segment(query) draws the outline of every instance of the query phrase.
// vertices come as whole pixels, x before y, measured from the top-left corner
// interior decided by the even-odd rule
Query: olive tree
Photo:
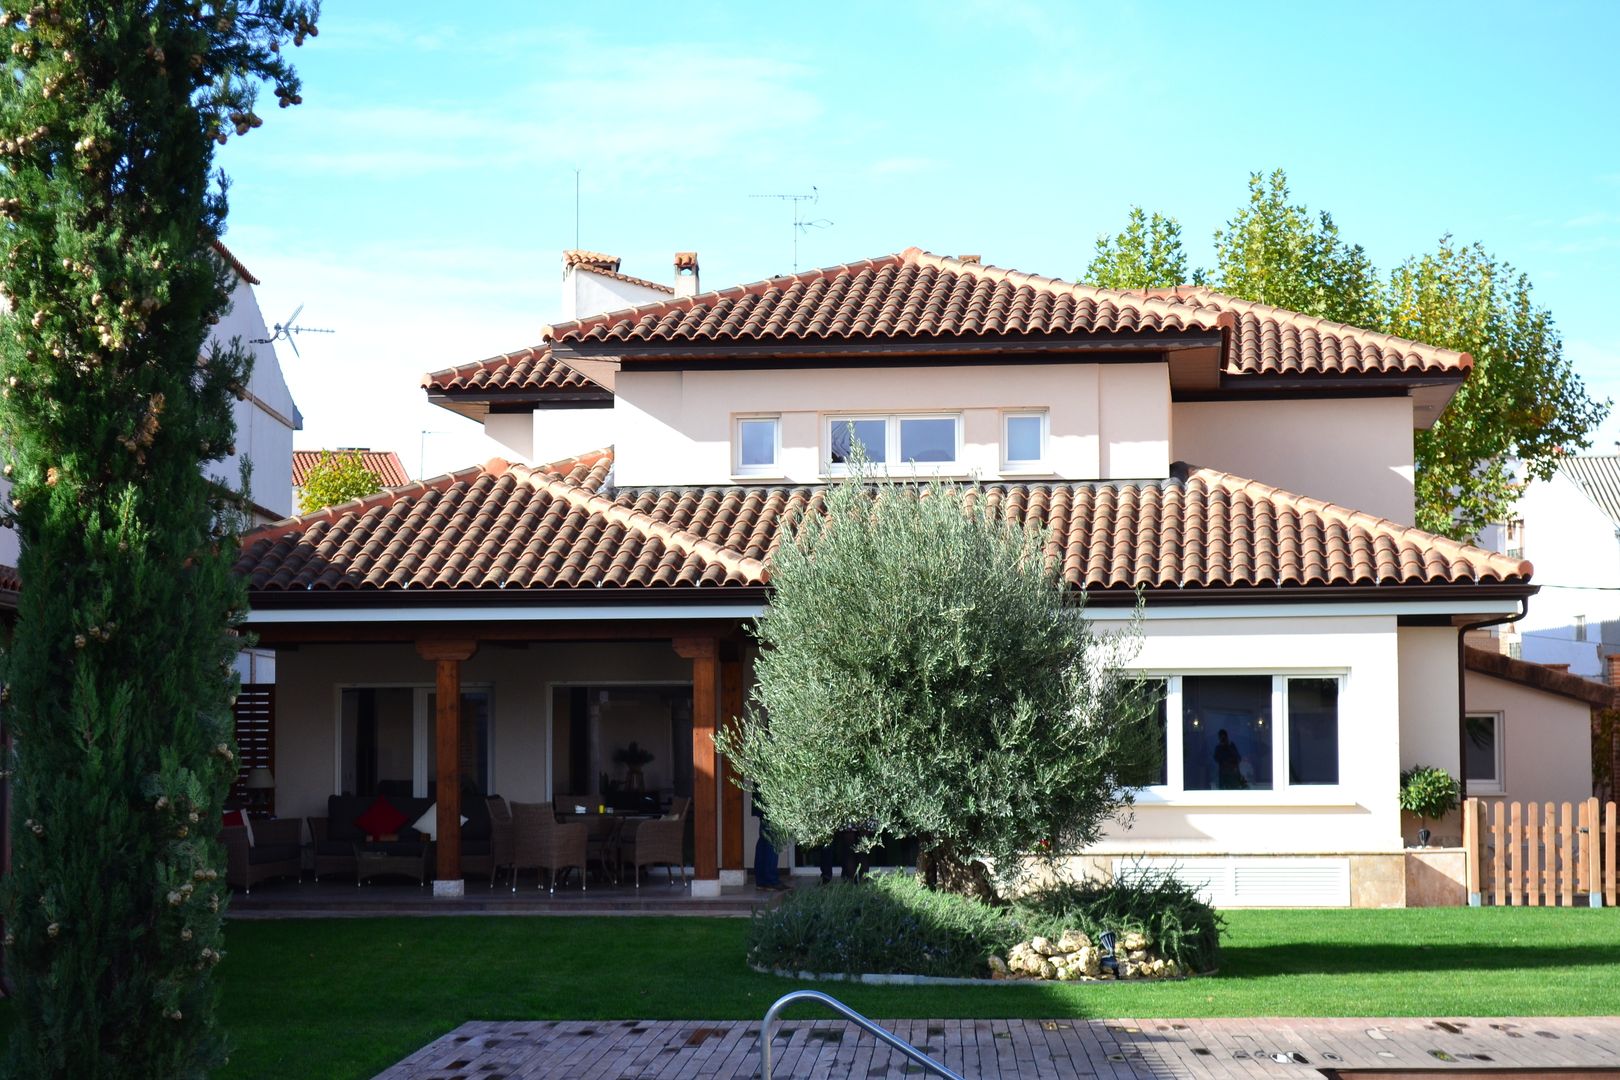
[[[972,486],[916,485],[869,476],[859,463],[807,513],[790,522],[772,559],[770,605],[757,624],[757,679],[743,723],[720,737],[721,747],[764,801],[772,828],[802,844],[825,844],[842,828],[860,828],[868,845],[908,837],[919,844],[919,868],[929,885],[988,896],[994,880],[1015,878],[1031,855],[1053,861],[1096,840],[1105,822],[1131,804],[1128,773],[1146,747],[1145,704],[1120,666],[1137,644],[1136,628],[1099,635],[1061,583],[1057,549],[1048,550],[1044,530],[1025,525],[995,494]]]

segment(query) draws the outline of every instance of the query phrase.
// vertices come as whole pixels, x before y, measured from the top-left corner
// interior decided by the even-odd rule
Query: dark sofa
[[[355,846],[366,842],[366,835],[354,823],[375,800],[376,796],[333,795],[328,797],[328,816],[308,818],[314,850],[314,874],[317,880],[324,874],[355,875],[356,869]],[[468,819],[461,830],[461,873],[488,875],[493,871],[490,818],[483,796],[468,792],[463,794],[461,814]],[[389,795],[388,800],[408,819],[395,841],[367,844],[368,848],[403,857],[425,854],[426,838],[409,827],[434,803],[435,799]],[[432,873],[432,866],[424,866],[424,874]]]

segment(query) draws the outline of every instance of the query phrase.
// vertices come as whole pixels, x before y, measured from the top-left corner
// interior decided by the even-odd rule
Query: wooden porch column
[[[676,654],[693,661],[693,778],[694,878],[691,889],[693,896],[718,896],[720,891],[717,850],[717,764],[714,737],[719,705],[718,653],[717,640],[712,637],[684,637],[673,639]]]
[[[730,759],[722,757],[720,764],[720,793],[721,879],[725,884],[744,885],[744,833],[743,790],[737,783],[738,775]],[[744,698],[742,661],[737,647],[734,643],[723,650],[720,663],[721,724],[723,728],[730,730],[740,723]]]
[[[436,664],[435,750],[436,756],[436,851],[433,890],[435,896],[459,897],[464,894],[464,882],[461,870],[461,809],[460,726],[461,664],[476,652],[477,642],[468,640],[439,640],[417,642],[419,656]]]

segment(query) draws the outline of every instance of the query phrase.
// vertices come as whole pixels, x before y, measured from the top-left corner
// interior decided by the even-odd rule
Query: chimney
[[[1604,657],[1606,681],[1612,687],[1620,687],[1620,653],[1615,653]]]
[[[677,252],[674,257],[675,280],[673,285],[675,297],[688,297],[696,295],[700,291],[698,258],[696,252]]]

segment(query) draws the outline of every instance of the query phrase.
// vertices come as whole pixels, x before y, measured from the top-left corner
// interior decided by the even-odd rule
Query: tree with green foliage
[[[1187,257],[1181,241],[1181,228],[1176,219],[1153,212],[1150,217],[1141,207],[1131,206],[1125,227],[1117,234],[1099,236],[1094,257],[1088,268],[1085,280],[1117,289],[1151,289],[1198,281],[1201,275],[1189,275]]]
[[[363,456],[359,451],[322,451],[319,459],[309,470],[300,491],[299,506],[300,513],[310,513],[323,508],[366,496],[381,490],[383,486],[381,477],[366,466]]]
[[[9,68],[0,88],[0,281],[11,307],[0,323],[0,447],[12,485],[6,515],[20,536],[21,601],[2,670],[12,753],[11,872],[5,884],[5,961],[16,992],[8,1075],[35,1078],[201,1078],[224,1059],[224,1038],[215,1025],[213,968],[221,957],[225,888],[218,834],[222,801],[235,769],[230,707],[244,596],[231,571],[243,498],[213,485],[202,467],[233,452],[233,401],[245,395],[249,356],[238,342],[208,345],[210,330],[228,309],[231,275],[215,252],[226,214],[223,177],[211,173],[214,148],[261,125],[253,104],[260,84],[272,84],[283,107],[299,100],[299,81],[280,50],[315,34],[316,4],[287,0],[169,0],[114,4],[77,0],[44,0],[0,11],[0,40]]]
[[[1344,242],[1331,216],[1292,202],[1286,174],[1279,169],[1267,177],[1255,172],[1249,179],[1249,201],[1214,235],[1216,264],[1212,271],[1188,273],[1178,231],[1152,227],[1152,222],[1174,221],[1154,213],[1143,230],[1144,211],[1132,206],[1125,231],[1101,240],[1086,280],[1106,287],[1135,289],[1171,286],[1189,277],[1227,294],[1471,354],[1475,369],[1435,425],[1415,434],[1416,524],[1429,531],[1466,540],[1507,514],[1529,480],[1550,477],[1563,454],[1589,446],[1591,434],[1606,417],[1609,404],[1592,400],[1566,357],[1550,311],[1535,304],[1530,279],[1477,244],[1460,246],[1444,235],[1434,252],[1411,257],[1383,278],[1360,246]]]
[[[773,827],[802,844],[825,845],[840,828],[860,828],[873,843],[911,837],[920,845],[919,868],[929,885],[989,896],[993,878],[1014,879],[1030,854],[1056,859],[1097,840],[1102,824],[1132,801],[1124,777],[1146,744],[1145,707],[1119,666],[1137,642],[1136,631],[1096,634],[1066,594],[1041,532],[1008,521],[980,489],[942,485],[919,486],[868,476],[858,467],[825,495],[825,512],[793,521],[772,559],[770,604],[755,629],[761,647],[746,723],[720,736],[719,745],[765,800]]]

